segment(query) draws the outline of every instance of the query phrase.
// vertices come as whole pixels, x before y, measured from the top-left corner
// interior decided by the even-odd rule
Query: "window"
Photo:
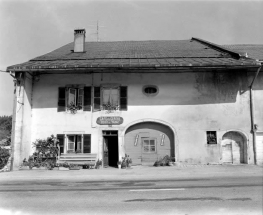
[[[94,106],[93,106],[95,111],[102,110],[114,111],[115,110],[127,110],[127,87],[125,86],[103,86],[101,87],[94,87]]]
[[[77,152],[82,153],[83,149],[82,151],[82,136],[80,135],[69,135],[67,136],[68,142],[67,153],[73,153]]]
[[[143,152],[146,153],[155,153],[156,151],[156,139],[154,138],[142,138],[143,146]]]
[[[59,87],[58,96],[58,112],[62,112],[67,110],[72,112],[74,109],[74,113],[78,111],[79,110],[87,111],[91,111],[91,87],[84,87],[84,85],[80,86],[81,85],[69,85],[71,86],[63,87]]]
[[[144,86],[143,89],[143,93],[147,96],[156,96],[158,94],[159,90],[157,86],[151,85],[146,85],[148,86]]]
[[[84,95],[83,97],[84,93],[84,89],[78,88],[68,88],[67,90],[66,88],[67,98],[66,96],[67,103],[67,107],[72,106],[76,106],[78,109],[79,110],[83,109]]]
[[[216,131],[208,131],[206,132],[207,136],[207,144],[217,144],[217,138]]]
[[[60,154],[63,153],[90,153],[91,151],[91,135],[89,134],[70,134],[66,135],[62,134],[58,134],[57,137],[59,141],[59,144]],[[65,139],[66,141],[63,140]]]

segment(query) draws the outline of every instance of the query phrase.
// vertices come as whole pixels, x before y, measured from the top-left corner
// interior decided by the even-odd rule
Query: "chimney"
[[[74,32],[74,52],[85,52],[85,33],[86,33],[85,29],[75,29]]]

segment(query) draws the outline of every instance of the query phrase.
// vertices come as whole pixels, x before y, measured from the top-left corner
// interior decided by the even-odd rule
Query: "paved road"
[[[258,175],[248,176],[228,177],[221,177],[175,178],[159,180],[123,180],[101,181],[102,180],[91,181],[71,178],[70,180],[52,179],[42,179],[40,178],[32,180],[28,179],[20,181],[18,180],[2,181],[0,185],[0,214],[24,214],[28,215],[37,214],[139,214],[180,214],[185,215],[200,214],[207,214],[211,215],[216,214],[234,214],[238,215],[257,214],[262,215],[263,202],[262,177]]]

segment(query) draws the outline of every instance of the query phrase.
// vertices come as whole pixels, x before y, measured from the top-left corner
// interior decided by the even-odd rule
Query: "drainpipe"
[[[253,144],[254,158],[254,162],[256,166],[257,164],[257,158],[256,141],[256,128],[254,122],[254,108],[253,91],[253,86],[254,82],[256,79],[261,69],[261,66],[260,66],[257,71],[249,87],[250,93],[250,105],[251,121],[251,130],[253,137]]]

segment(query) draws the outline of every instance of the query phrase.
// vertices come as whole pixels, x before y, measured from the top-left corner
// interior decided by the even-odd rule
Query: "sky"
[[[45,54],[73,41],[74,28],[86,28],[86,41],[96,41],[96,26],[98,20],[99,26],[99,37],[100,41],[154,40],[174,40],[189,39],[193,37],[200,38],[218,44],[263,44],[263,0],[253,1],[242,1],[238,0],[226,1],[218,1],[212,0],[208,1],[193,0],[195,1],[157,0],[148,1],[122,0],[117,1],[111,0],[29,0],[0,0],[0,97],[0,116],[12,114],[14,84],[11,76],[5,72],[7,67],[15,64],[22,63],[41,55]]]

